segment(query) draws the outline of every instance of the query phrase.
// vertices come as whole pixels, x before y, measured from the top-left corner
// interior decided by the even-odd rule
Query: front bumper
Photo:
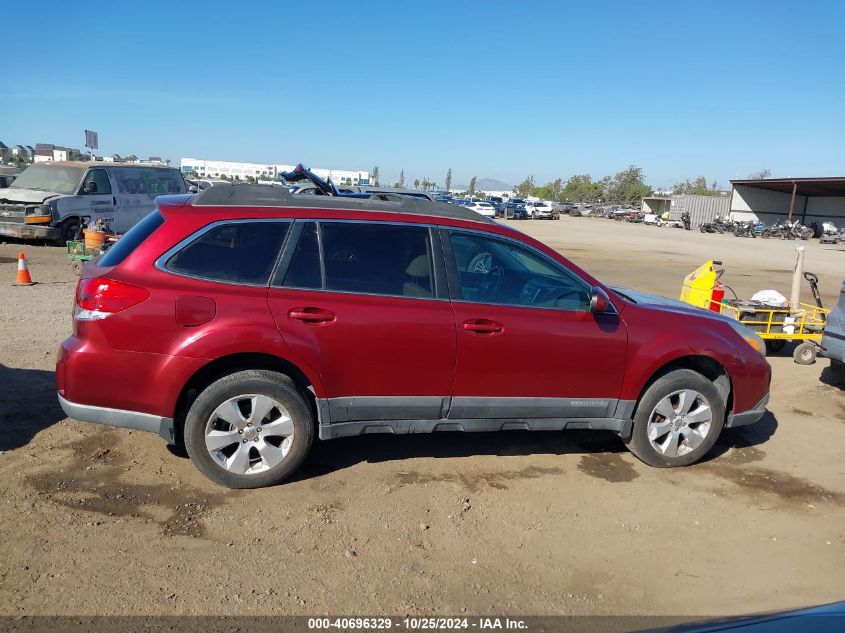
[[[758,421],[766,413],[766,406],[771,395],[767,393],[753,408],[747,411],[739,413],[730,413],[727,418],[726,428],[733,428],[750,425]]]
[[[50,239],[54,240],[59,238],[60,235],[59,228],[42,225],[31,224],[11,222],[0,222],[0,235],[18,238],[35,238]]]
[[[161,436],[170,444],[174,443],[173,419],[150,414],[75,403],[69,401],[57,394],[61,406],[66,415],[74,419],[87,422],[92,422],[106,425],[155,433]]]

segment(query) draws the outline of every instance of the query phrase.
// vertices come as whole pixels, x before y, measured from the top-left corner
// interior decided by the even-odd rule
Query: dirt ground
[[[726,433],[705,462],[682,470],[652,469],[637,461],[613,435],[584,432],[361,437],[318,443],[299,479],[271,489],[233,492],[210,483],[156,436],[67,420],[53,395],[56,347],[69,333],[75,276],[61,248],[15,244],[0,245],[0,535],[0,615],[45,614],[641,614],[708,615],[735,614],[843,600],[845,571],[845,390],[834,384],[825,360],[808,367],[795,365],[788,353],[771,359],[774,373],[770,412],[756,425]],[[546,241],[605,281],[676,297],[684,275],[710,257],[725,261],[726,281],[742,296],[767,287],[788,294],[794,243],[745,239],[567,216],[557,222],[521,222],[517,227]],[[807,269],[819,273],[825,302],[832,305],[845,274],[845,246],[823,246],[814,241],[807,245]],[[12,287],[17,252],[25,249],[37,286]]]

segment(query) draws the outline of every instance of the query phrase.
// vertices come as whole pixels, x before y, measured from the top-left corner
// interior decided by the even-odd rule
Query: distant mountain
[[[502,181],[494,179],[483,178],[477,180],[476,187],[477,191],[512,191],[513,186]],[[464,191],[468,190],[469,186],[468,184],[464,184],[460,185],[452,185],[452,191]]]
[[[512,190],[513,186],[502,181],[494,179],[485,178],[477,180],[477,189],[484,191],[508,191]]]

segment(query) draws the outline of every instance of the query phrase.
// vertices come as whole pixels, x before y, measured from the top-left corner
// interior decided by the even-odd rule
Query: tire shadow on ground
[[[835,373],[831,364],[828,364],[828,366],[824,367],[819,377],[820,382],[826,385],[835,387],[842,391],[845,391],[845,385]]]
[[[54,371],[13,368],[0,364],[0,452],[16,449],[28,444],[37,433],[66,418],[58,402],[56,394],[56,380]]]

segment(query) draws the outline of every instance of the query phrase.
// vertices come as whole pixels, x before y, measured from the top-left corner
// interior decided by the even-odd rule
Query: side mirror
[[[190,185],[188,189],[188,193],[195,194],[199,192],[199,190],[197,186],[195,185]]]
[[[86,182],[83,189],[84,193],[89,194],[97,193],[97,187],[96,182],[92,181],[88,181],[90,182]]]
[[[610,301],[608,296],[603,289],[597,286],[593,286],[591,289],[590,306],[590,312],[597,314],[601,314],[607,312],[610,306]]]

